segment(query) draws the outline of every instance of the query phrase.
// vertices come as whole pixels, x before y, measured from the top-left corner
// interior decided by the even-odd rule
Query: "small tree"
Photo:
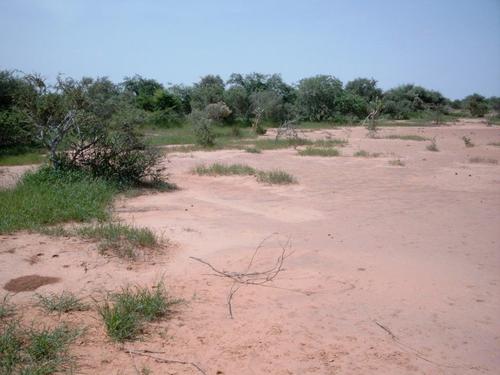
[[[476,93],[465,98],[466,107],[470,112],[473,117],[484,117],[488,111],[488,104],[485,97]]]
[[[228,106],[224,102],[220,101],[220,102],[208,104],[205,108],[205,113],[207,118],[214,121],[223,121],[228,118],[231,114],[232,112]]]

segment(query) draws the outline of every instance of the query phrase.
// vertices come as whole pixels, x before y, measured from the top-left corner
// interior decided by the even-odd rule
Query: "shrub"
[[[9,295],[5,295],[1,301],[0,299],[0,321],[3,319],[13,316],[15,312],[15,306],[9,302]]]
[[[439,151],[435,138],[434,138],[430,141],[432,142],[428,145],[426,147],[427,150],[435,152]]]
[[[211,103],[206,106],[204,110],[207,118],[214,121],[222,121],[226,119],[230,116],[232,112],[230,109],[224,102],[221,101],[216,103]]]
[[[465,136],[463,136],[462,139],[464,142],[465,146],[471,148],[469,147],[474,147],[474,143],[471,140],[471,139]]]
[[[193,173],[200,175],[218,176],[241,175],[256,175],[256,170],[249,166],[242,164],[236,164],[228,165],[217,163],[215,163],[209,166],[201,165],[194,168]]]
[[[207,118],[203,112],[199,111],[193,111],[190,115],[190,120],[196,140],[196,143],[202,146],[207,147],[213,146],[215,143],[215,134],[212,129],[212,124],[211,120]]]
[[[489,109],[488,107],[488,103],[485,97],[476,93],[465,98],[464,100],[466,107],[470,112],[473,117],[483,117],[487,113]]]

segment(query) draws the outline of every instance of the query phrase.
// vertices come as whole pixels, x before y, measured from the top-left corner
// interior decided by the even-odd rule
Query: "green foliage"
[[[207,147],[213,146],[215,143],[215,134],[212,128],[212,121],[206,117],[205,113],[201,111],[193,111],[189,117],[195,137],[196,143],[202,146]]]
[[[0,191],[0,233],[7,233],[23,229],[35,230],[39,227],[45,225],[53,225],[64,222],[71,221],[81,222],[93,219],[106,219],[109,215],[107,209],[117,189],[113,185],[103,180],[91,177],[81,172],[70,172],[56,171],[46,167],[34,172],[28,172],[14,188]]]
[[[484,117],[489,110],[488,103],[485,97],[481,95],[475,93],[475,94],[468,96],[464,99],[465,106],[473,117]]]
[[[147,228],[138,228],[119,223],[114,223],[110,222],[80,227],[76,229],[76,234],[86,238],[100,241],[99,247],[100,251],[104,252],[111,251],[120,257],[129,258],[133,259],[136,255],[136,249],[145,247],[152,248],[159,245],[159,240],[153,232]]]
[[[52,312],[65,313],[73,311],[83,311],[88,309],[88,306],[85,304],[77,297],[71,292],[64,291],[60,294],[52,293],[47,295],[43,295],[37,294],[36,296],[38,300],[38,305],[47,312]]]
[[[224,93],[225,87],[224,82],[220,76],[208,75],[201,78],[200,82],[196,83],[193,88],[191,92],[191,105],[193,109],[204,110],[209,104],[214,103],[220,102],[224,100]]]
[[[386,114],[395,119],[408,119],[416,113],[439,107],[444,105],[446,100],[440,92],[425,89],[425,88],[411,84],[405,84],[387,91],[384,95],[383,103],[384,103],[383,113]]]
[[[388,163],[393,166],[401,166],[401,167],[405,166],[405,164],[402,160],[398,159],[394,159],[396,160],[390,160]]]
[[[15,152],[12,154],[8,153],[2,154],[0,151],[0,166],[26,165],[35,164],[39,164],[43,162],[46,158],[39,152],[31,152],[29,151],[24,153],[19,153]]]
[[[246,150],[245,151],[249,153],[261,154],[259,153],[263,152],[258,148],[254,147],[248,147],[244,149]]]
[[[303,150],[299,150],[298,154],[302,156],[315,156],[328,157],[332,157],[339,156],[340,154],[338,150],[334,148],[321,148],[308,146]]]
[[[364,158],[372,157],[376,157],[380,156],[380,153],[371,153],[364,150],[359,150],[352,155],[355,157],[366,157]]]
[[[62,372],[66,370],[70,370],[74,365],[72,357],[69,354],[68,348],[71,343],[79,335],[78,331],[70,329],[65,326],[60,326],[52,329],[46,328],[37,329],[35,328],[24,328],[20,326],[18,322],[14,321],[6,325],[0,327],[0,373],[7,375],[14,375],[18,374],[29,375],[47,375]]]
[[[225,103],[221,101],[222,102],[212,103],[208,104],[205,108],[204,112],[205,112],[207,118],[213,121],[216,121],[221,122],[227,119],[231,114],[232,113],[229,107]]]
[[[159,283],[152,289],[139,287],[122,289],[122,292],[111,294],[105,302],[98,306],[98,310],[104,322],[108,336],[112,339],[119,342],[130,340],[134,340],[144,330],[144,323],[167,317],[171,313],[172,307],[180,302],[179,300],[171,299],[168,295],[163,283]]]
[[[333,76],[321,75],[300,80],[297,89],[297,106],[300,116],[304,119],[312,121],[321,121],[331,119],[337,112],[337,104],[343,93],[342,82]]]
[[[382,97],[382,90],[377,87],[377,81],[373,79],[361,78],[357,78],[347,83],[345,87],[346,91],[356,95],[364,99],[368,102],[370,102]]]

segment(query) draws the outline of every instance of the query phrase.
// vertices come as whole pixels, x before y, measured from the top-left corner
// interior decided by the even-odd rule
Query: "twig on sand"
[[[151,354],[152,353],[165,353],[163,352],[159,352],[147,350],[124,349],[127,354],[133,355],[137,355],[147,357],[153,359],[159,363],[165,363],[185,365],[191,366],[198,370],[202,375],[207,375],[205,371],[194,362],[183,361],[179,360],[169,359],[161,357]]]
[[[418,358],[437,366],[449,368],[462,368],[466,366],[453,365],[441,363],[436,362],[428,358],[422,353],[410,346],[400,341],[400,339],[388,328],[379,322],[375,320],[373,322],[382,329],[390,336],[392,340],[402,348],[414,354]]]
[[[290,237],[284,244],[280,244],[281,248],[281,252],[277,258],[274,265],[266,269],[259,271],[251,271],[251,269],[260,249],[264,246],[265,242],[278,233],[273,233],[262,240],[255,249],[246,268],[243,272],[236,272],[221,270],[218,269],[208,262],[200,258],[194,257],[190,257],[190,258],[207,266],[215,273],[214,276],[225,277],[231,279],[233,282],[228,293],[227,302],[230,318],[233,319],[232,299],[239,289],[246,285],[267,286],[266,284],[274,280],[283,269],[284,261],[287,258],[292,254]]]

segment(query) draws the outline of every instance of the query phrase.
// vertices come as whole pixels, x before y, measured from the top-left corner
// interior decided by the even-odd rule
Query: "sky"
[[[136,74],[155,79],[165,84],[176,83],[192,84],[207,74],[218,74],[226,80],[231,73],[280,73],[285,81],[296,84],[301,78],[322,74],[332,75],[345,82],[360,77],[375,78],[384,90],[405,83],[412,83],[438,90],[451,99],[462,98],[474,92],[487,96],[500,96],[500,0],[342,0],[214,0],[210,1],[194,0],[0,0],[0,69],[17,69],[26,73],[40,73],[51,81],[60,73],[77,78],[84,76],[107,76],[117,83],[127,76]]]

